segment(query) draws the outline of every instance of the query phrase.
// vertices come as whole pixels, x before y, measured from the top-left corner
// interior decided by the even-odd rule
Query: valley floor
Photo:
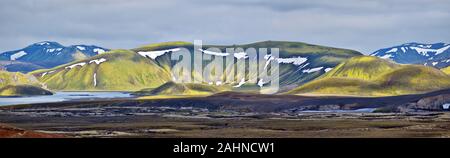
[[[252,138],[269,137],[305,137],[309,138],[316,137],[334,138],[341,137],[450,137],[450,113],[442,112],[402,113],[321,113],[298,113],[294,115],[286,113],[245,113],[226,111],[212,112],[205,109],[195,108],[144,107],[132,106],[126,107],[85,107],[45,108],[13,109],[4,109],[0,111],[0,118],[1,122],[21,129],[34,131],[40,133],[63,135],[67,137],[150,137],[154,138],[167,137],[225,137],[229,138],[236,137],[248,137]]]

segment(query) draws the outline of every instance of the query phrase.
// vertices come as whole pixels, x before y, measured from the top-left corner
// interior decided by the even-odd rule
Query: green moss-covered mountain
[[[1,88],[8,85],[26,85],[24,84],[33,85],[39,85],[39,82],[34,76],[25,74],[18,72],[9,72],[1,70],[0,71],[0,88]]]
[[[450,76],[439,70],[431,67],[416,65],[399,65],[386,60],[375,57],[363,56],[365,57],[355,57],[337,66],[336,68],[320,77],[306,84],[288,92],[288,94],[320,94],[343,95],[375,96],[398,95],[406,94],[421,93],[450,87]]]
[[[28,85],[9,85],[2,88],[0,88],[0,96],[23,96],[42,95],[50,95],[54,94],[52,92],[42,88],[36,86]]]
[[[13,72],[1,71],[0,69],[0,96],[17,96],[38,95],[49,95],[53,94],[49,91],[39,87],[42,85],[39,82],[34,76],[20,73],[21,72]]]
[[[391,62],[387,60],[380,60],[379,58],[373,57],[363,56],[365,57],[356,57],[341,64],[336,67],[332,70],[325,74],[324,75],[325,78],[338,77],[351,78],[365,80],[372,80],[380,76],[380,74],[390,71],[391,71],[401,66],[399,65]]]
[[[172,53],[182,48],[190,50],[192,60],[194,57],[194,48],[193,44],[186,42],[167,42],[148,45],[130,50],[116,50],[87,59],[74,62],[51,69],[35,71],[31,73],[36,76],[41,82],[47,84],[48,88],[58,90],[118,90],[133,91],[148,88],[153,89],[173,80],[171,72],[177,61],[172,61],[170,57]],[[280,48],[280,53],[279,58],[275,59],[266,58],[264,62],[271,60],[280,63],[280,84],[283,91],[303,84],[323,74],[342,62],[354,56],[361,56],[361,53],[351,50],[327,47],[297,42],[267,41],[244,45],[220,46],[204,45],[202,49],[205,50],[211,47],[216,47],[220,49],[225,53],[225,48],[241,48],[245,49],[250,48]],[[238,72],[232,82],[217,81],[208,83],[204,82],[198,83],[205,85],[228,86],[232,86],[236,89],[255,86],[257,82],[249,83],[248,80],[259,81],[256,73],[246,71],[245,74]],[[233,55],[236,59],[238,58],[235,54],[217,55],[213,52],[200,51],[203,56],[210,55],[214,58],[222,57],[225,63],[227,58]],[[202,80],[201,74],[191,72],[195,80]],[[223,71],[234,72],[236,67],[232,66],[224,69]],[[245,55],[241,57],[248,63],[252,59]],[[206,67],[211,61],[203,61],[203,67]],[[221,76],[222,79],[226,76]]]
[[[170,80],[170,73],[158,66],[155,62],[142,57],[134,52],[127,50],[114,50],[109,53],[101,54],[89,59],[69,63],[52,69],[41,70],[30,72],[34,75],[39,78],[40,81],[45,83],[49,89],[58,90],[101,90],[134,91],[146,88],[156,88]]]

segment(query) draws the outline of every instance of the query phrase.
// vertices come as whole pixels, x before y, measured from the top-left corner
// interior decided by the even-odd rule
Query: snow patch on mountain
[[[288,64],[301,65],[308,61],[308,59],[303,57],[299,57],[283,58],[275,58],[273,57],[269,54],[264,56],[264,59],[266,59],[266,62],[264,68],[265,70],[270,62],[270,61],[274,60],[278,62],[280,64]]]
[[[227,56],[230,54],[228,53],[223,53],[210,51],[201,49],[198,49],[201,51],[206,54],[218,56]]]
[[[67,69],[71,69],[77,66],[83,67],[82,66],[86,65],[86,63],[84,62],[80,62],[82,63],[78,63],[65,67]]]
[[[41,74],[41,77],[43,77],[48,74],[50,74],[56,71],[54,70],[46,72],[45,72]]]
[[[240,87],[246,83],[245,80],[245,78],[242,78],[240,82],[239,81],[238,85],[234,86],[232,86],[236,88]]]
[[[50,43],[46,42],[40,42],[35,44],[39,45],[50,45]]]
[[[139,51],[138,54],[145,57],[148,57],[154,60],[158,57],[167,53],[172,52],[180,51],[182,49],[178,48],[175,48],[171,49],[164,50],[152,51]]]
[[[55,51],[57,49],[52,49],[54,48],[50,49],[47,49],[46,52],[50,52],[51,53]]]
[[[263,87],[265,83],[264,83],[263,79],[260,79],[257,84],[259,87]]]
[[[104,49],[99,48],[95,48],[94,50],[93,48],[93,52],[96,52],[98,54],[102,54],[106,52]]]
[[[244,59],[248,58],[247,53],[243,52],[238,52],[240,53],[234,53],[234,57],[238,59]]]
[[[300,65],[304,63],[308,60],[307,58],[299,57],[293,57],[291,58],[279,58],[277,59],[278,63],[287,63],[296,65]]]
[[[392,48],[392,49],[386,52],[387,53],[397,52],[399,50],[396,48]]]
[[[86,48],[82,46],[76,46],[78,50],[82,51],[86,50]]]
[[[442,53],[448,49],[450,48],[450,45],[446,45],[448,46],[441,48],[437,50],[436,49],[436,54],[434,55],[438,55]]]
[[[316,67],[318,68],[314,68],[303,70],[304,73],[311,73],[319,71],[323,69],[323,67]]]
[[[47,75],[48,72],[45,72],[41,74],[41,77],[45,77],[43,76]]]
[[[406,52],[407,48],[403,47],[401,47],[402,52]]]
[[[424,56],[430,56],[429,52],[430,53],[433,52],[437,51],[436,50],[424,48],[414,47],[410,47],[410,48],[415,50],[420,54]]]
[[[106,59],[105,58],[101,58],[99,59],[91,60],[89,63],[89,64],[94,63],[98,64],[97,65],[101,63],[106,61]]]
[[[380,57],[380,58],[385,59],[389,59],[393,57],[393,55],[391,54],[387,54],[385,55]]]
[[[27,54],[25,51],[21,51],[19,52],[14,54],[10,56],[10,60],[14,61],[15,60],[21,57],[22,57]]]
[[[94,73],[93,78],[93,84],[95,88],[97,85],[97,79],[96,75],[97,77],[96,73]]]

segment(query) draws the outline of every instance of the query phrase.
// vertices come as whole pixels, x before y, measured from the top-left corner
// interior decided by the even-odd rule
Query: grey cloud
[[[355,49],[365,53],[369,53],[379,48],[413,41],[429,43],[436,42],[450,42],[450,9],[450,1],[442,0],[346,0],[338,1],[317,0],[313,1],[293,0],[283,0],[279,1],[267,0],[222,0],[165,0],[161,1],[127,0],[1,0],[0,4],[0,52],[25,46],[31,43],[46,40],[54,40],[67,45],[81,43],[98,45],[111,48],[132,48],[145,44],[156,42],[202,39],[207,44],[230,44],[247,43],[265,40],[282,40],[299,41],[317,44]]]

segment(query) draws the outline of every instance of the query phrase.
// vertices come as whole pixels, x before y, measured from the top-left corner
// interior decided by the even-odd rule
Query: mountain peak
[[[77,60],[101,54],[110,50],[104,48],[92,45],[78,45],[64,46],[57,42],[51,41],[43,41],[34,43],[24,48],[5,52],[0,54],[0,60],[13,61],[8,65],[0,65],[7,68],[5,69],[9,71],[14,71],[27,72],[41,68],[49,68],[76,60]]]
[[[441,42],[429,44],[425,43],[411,42],[410,43],[406,43],[399,46],[395,46],[398,47],[412,47],[427,48],[437,48],[437,49],[444,46],[448,45],[448,44]]]
[[[58,46],[62,47],[62,45],[60,43],[52,41],[40,41],[42,42],[38,42],[31,45],[34,46]]]
[[[375,56],[386,59],[390,59],[398,63],[405,64],[414,64],[427,65],[439,68],[446,67],[450,65],[450,45],[442,42],[432,44],[428,44],[413,42],[409,42],[411,43],[406,43],[401,45],[385,48],[378,50],[371,54],[371,56]]]

